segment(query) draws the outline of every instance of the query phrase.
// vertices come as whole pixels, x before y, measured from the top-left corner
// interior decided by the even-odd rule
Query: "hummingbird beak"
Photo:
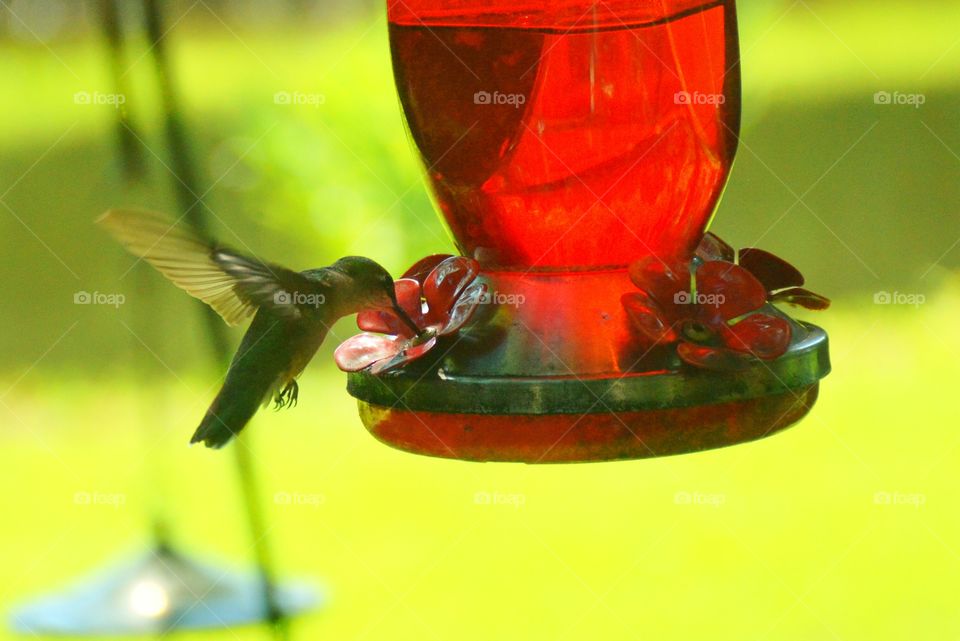
[[[421,333],[420,329],[398,303],[394,299],[393,305],[393,309],[402,321],[413,331],[415,335],[419,336]]]

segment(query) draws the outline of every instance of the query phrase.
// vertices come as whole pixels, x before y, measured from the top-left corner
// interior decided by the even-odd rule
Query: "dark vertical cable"
[[[114,92],[125,97],[121,108],[115,110],[115,141],[121,181],[126,192],[130,192],[140,184],[146,173],[146,164],[136,127],[131,118],[130,109],[133,104],[126,80],[126,52],[119,6],[116,0],[99,0],[96,4],[101,36],[104,43]],[[156,488],[163,487],[162,461],[158,461],[156,456],[150,456],[147,461],[151,471],[146,475],[151,497],[149,512],[154,546],[161,551],[170,549],[170,536],[167,517],[161,498],[162,492]],[[134,267],[136,290],[144,294],[140,297],[145,300],[155,298],[154,279],[148,275],[148,269],[141,263]],[[142,305],[134,307],[133,323],[138,329],[146,327],[155,317],[155,313],[151,313],[148,318]],[[143,380],[144,389],[149,389],[149,381]],[[148,435],[144,426],[144,438],[146,443]],[[150,420],[144,415],[143,420],[144,425]]]
[[[155,69],[155,74],[160,91],[164,133],[169,151],[169,158],[175,179],[173,185],[177,201],[186,222],[204,237],[211,237],[210,228],[202,200],[199,175],[193,160],[185,124],[173,86],[171,69],[164,36],[162,10],[157,0],[143,0],[145,28]],[[231,356],[228,336],[222,320],[211,307],[198,303],[202,310],[209,340],[218,364],[227,365]]]
[[[146,166],[143,154],[135,133],[136,129],[130,120],[128,108],[129,94],[125,78],[125,51],[118,5],[116,0],[99,0],[98,13],[102,37],[106,45],[114,92],[125,97],[125,102],[116,110],[115,133],[119,153],[121,172],[124,180],[128,185],[140,179],[144,176]]]
[[[164,129],[172,171],[176,178],[173,182],[178,204],[186,222],[204,236],[210,236],[208,221],[200,187],[201,180],[191,153],[186,125],[180,109],[173,83],[173,75],[164,38],[165,34],[161,3],[157,0],[143,0],[144,24],[160,90]],[[262,583],[265,610],[277,636],[286,636],[286,627],[283,614],[278,604],[265,516],[260,508],[258,486],[248,443],[237,442],[232,446],[253,546]],[[218,364],[226,368],[231,356],[227,332],[222,320],[210,307],[198,303],[202,309],[210,343]]]

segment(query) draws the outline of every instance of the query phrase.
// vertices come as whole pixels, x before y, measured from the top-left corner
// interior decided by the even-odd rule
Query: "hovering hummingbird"
[[[273,400],[278,408],[297,404],[298,392],[297,378],[320,347],[331,325],[339,318],[359,311],[392,309],[415,333],[420,331],[396,301],[393,279],[381,265],[365,257],[345,256],[329,266],[297,272],[248,257],[175,224],[162,214],[133,210],[109,210],[97,221],[134,255],[147,261],[178,287],[212,307],[230,326],[254,316],[230,365],[224,383],[192,437],[191,443],[204,442],[208,447],[221,448],[248,423],[259,407]]]

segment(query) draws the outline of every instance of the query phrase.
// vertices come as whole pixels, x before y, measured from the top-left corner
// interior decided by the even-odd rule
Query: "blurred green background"
[[[743,0],[740,5],[745,107],[741,150],[713,229],[737,245],[760,245],[792,260],[835,306],[813,319],[830,331],[834,367],[813,413],[798,426],[769,440],[719,451],[650,461],[554,467],[462,463],[409,456],[378,444],[365,432],[329,354],[353,326],[344,320],[303,377],[298,409],[256,418],[252,436],[277,564],[284,576],[310,577],[329,596],[329,606],[293,623],[295,639],[826,639],[958,639],[960,408],[950,399],[960,378],[960,31],[960,2]],[[75,94],[114,91],[92,7],[64,0],[0,0],[0,472],[4,526],[0,535],[0,605],[7,608],[147,544],[150,514],[164,512],[177,545],[239,568],[253,561],[230,456],[185,445],[218,381],[191,300],[156,276],[123,275],[134,261],[90,223],[109,206],[134,205],[175,212],[152,67],[134,3],[122,3],[129,34],[127,109],[147,151],[148,172],[141,186],[124,187],[116,158],[113,106],[75,103]],[[392,83],[383,9],[372,3],[187,1],[169,3],[167,43],[218,232],[224,241],[298,268],[322,265],[347,252],[370,255],[396,273],[423,254],[453,249],[430,205],[404,131]],[[123,306],[73,304],[79,291],[124,294]],[[920,106],[876,104],[878,91],[923,95]],[[276,104],[277,91],[317,96],[314,106]],[[268,638],[265,629],[253,627],[214,634],[227,638]],[[78,492],[118,497],[110,505],[76,502]],[[881,292],[903,294],[916,304],[875,304]],[[477,493],[500,494],[502,501],[478,505]]]

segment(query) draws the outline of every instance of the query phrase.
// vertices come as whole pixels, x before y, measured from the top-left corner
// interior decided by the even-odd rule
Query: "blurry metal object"
[[[262,584],[258,576],[234,572],[161,546],[112,568],[98,572],[58,593],[40,597],[11,611],[11,627],[18,633],[84,636],[160,634],[189,629],[218,629],[272,620],[262,593]],[[277,587],[277,603],[284,616],[290,616],[318,606],[323,600],[317,590],[305,584],[290,582]]]

